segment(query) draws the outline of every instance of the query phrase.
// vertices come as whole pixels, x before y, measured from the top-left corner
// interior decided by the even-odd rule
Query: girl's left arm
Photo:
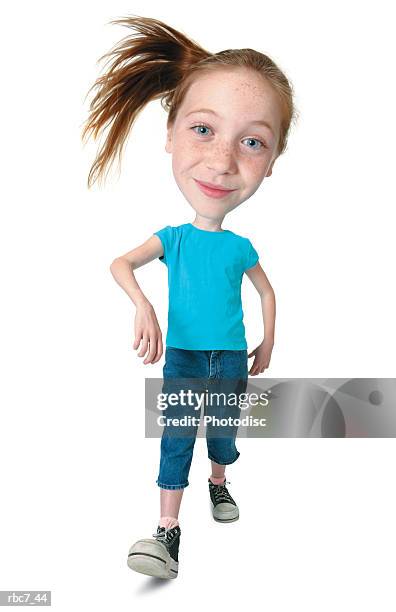
[[[255,356],[255,358],[252,366],[249,372],[250,375],[256,375],[262,373],[269,365],[274,342],[276,308],[275,293],[264,271],[259,262],[256,265],[250,268],[245,272],[255,287],[259,294],[261,299],[264,333],[263,341],[247,357]]]

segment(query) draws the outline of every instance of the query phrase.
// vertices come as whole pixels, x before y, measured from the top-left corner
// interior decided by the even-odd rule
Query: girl
[[[169,304],[163,385],[182,378],[199,379],[207,384],[218,384],[227,379],[238,393],[245,389],[248,375],[256,376],[269,366],[274,340],[275,294],[258,260],[258,254],[249,239],[221,227],[226,215],[252,196],[266,177],[271,175],[275,160],[285,151],[288,133],[295,113],[292,86],[282,72],[268,56],[251,49],[230,49],[213,54],[159,20],[134,16],[112,21],[136,31],[125,38],[107,54],[113,61],[107,72],[93,84],[97,89],[83,133],[96,135],[109,125],[109,132],[89,172],[88,188],[103,175],[117,153],[120,159],[124,143],[138,114],[148,102],[159,98],[168,113],[166,151],[172,155],[173,174],[181,192],[195,212],[194,221],[174,227],[167,226],[157,231],[141,245],[112,261],[111,271],[116,281],[127,293],[136,307],[134,348],[145,364],[156,363],[163,354],[162,334],[153,307],[138,285],[133,271],[158,257],[168,268]],[[197,427],[190,427],[180,435],[169,425],[163,431],[158,479],[161,513],[154,539],[139,540],[131,547],[128,557],[128,567],[145,574],[166,578],[178,577],[180,530],[178,518],[183,491],[187,485]],[[239,519],[238,506],[226,487],[225,466],[236,461],[240,454],[235,445],[236,430],[232,429],[222,436],[216,430],[207,436],[208,456],[211,462],[211,474],[208,481],[213,517],[221,523]],[[241,281],[245,272],[260,294],[265,338],[248,355],[241,302]],[[180,405],[166,408],[170,415],[180,414]],[[248,373],[248,357],[255,358]]]

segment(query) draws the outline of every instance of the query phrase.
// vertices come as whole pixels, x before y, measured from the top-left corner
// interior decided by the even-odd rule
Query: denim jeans
[[[165,363],[163,369],[163,393],[178,393],[182,389],[201,394],[205,391],[227,397],[224,402],[220,401],[215,407],[204,401],[205,410],[204,414],[208,416],[240,418],[240,409],[238,403],[229,406],[229,397],[238,398],[238,394],[246,392],[248,376],[248,363],[247,350],[187,350],[166,346]],[[165,424],[161,440],[159,474],[156,482],[159,487],[166,489],[182,489],[189,485],[188,479],[198,427],[199,424],[183,427]],[[240,454],[235,445],[237,426],[218,427],[209,423],[206,427],[206,437],[208,458],[221,465],[227,465],[236,461]],[[163,415],[169,420],[183,416],[194,416],[199,422],[200,411],[194,410],[198,403],[186,407],[180,402],[175,405],[168,404]]]

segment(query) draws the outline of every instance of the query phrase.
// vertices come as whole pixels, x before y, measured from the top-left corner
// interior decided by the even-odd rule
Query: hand
[[[133,350],[137,350],[142,339],[141,351],[136,355],[143,357],[149,348],[148,354],[142,364],[155,363],[161,358],[163,352],[162,335],[153,306],[148,301],[137,305],[135,320],[135,339],[133,345]]]
[[[249,369],[249,374],[253,376],[262,373],[264,369],[268,368],[270,362],[273,345],[273,341],[269,341],[264,339],[262,343],[248,355],[248,357],[255,356],[253,364],[250,370]]]

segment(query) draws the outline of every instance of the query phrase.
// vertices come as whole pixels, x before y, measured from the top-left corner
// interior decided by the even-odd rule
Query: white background
[[[134,605],[172,610],[181,605],[239,610],[249,600],[272,612],[295,610],[395,610],[394,592],[391,588],[395,551],[394,439],[308,439],[240,440],[241,458],[227,470],[230,491],[240,506],[240,521],[225,526],[214,523],[210,511],[206,477],[210,474],[204,439],[198,439],[179,518],[182,529],[179,579],[157,582],[126,567],[128,548],[138,539],[152,536],[159,516],[158,460],[159,440],[144,439],[144,377],[161,377],[163,361],[145,367],[132,349],[134,306],[108,271],[113,259],[145,241],[158,228],[192,221],[195,216],[174,182],[170,156],[164,151],[166,114],[158,101],[149,105],[139,118],[125,152],[119,180],[115,172],[105,188],[87,191],[86,180],[96,149],[95,142],[83,147],[79,136],[89,108],[85,96],[101,69],[95,62],[129,31],[108,22],[131,13],[161,19],[213,52],[228,48],[251,47],[269,54],[289,76],[295,88],[300,120],[290,135],[288,148],[255,195],[227,217],[223,226],[251,239],[277,295],[275,346],[270,367],[261,377],[392,377],[395,373],[395,294],[394,153],[395,141],[394,30],[390,2],[215,2],[183,3],[90,1],[76,3],[21,2],[2,10],[2,211],[1,234],[2,290],[1,345],[2,349],[1,454],[0,589],[49,589],[55,610],[132,610]],[[136,272],[137,280],[155,307],[165,338],[167,306],[166,268],[158,260]],[[262,339],[262,319],[258,294],[245,276],[243,296],[248,345],[251,352]]]

